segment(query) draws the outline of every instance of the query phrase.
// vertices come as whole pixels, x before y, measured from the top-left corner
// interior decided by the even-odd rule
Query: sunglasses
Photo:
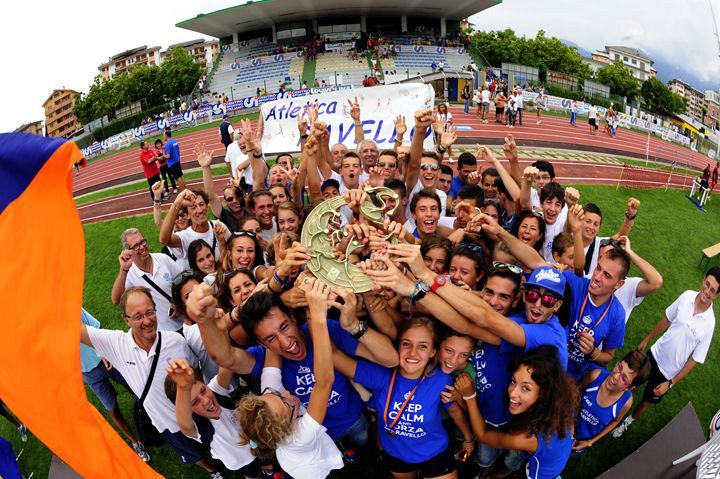
[[[262,394],[271,394],[277,396],[290,410],[290,416],[291,420],[294,417],[296,406],[295,402],[288,398],[284,396],[280,392],[269,387],[266,387],[262,392]]]
[[[231,203],[236,202],[238,201],[236,197],[232,196],[228,197],[224,197],[224,199],[226,202],[227,203]]]
[[[429,170],[436,171],[440,169],[439,165],[435,164],[425,163],[420,165],[420,169],[423,170]]]
[[[189,269],[183,271],[177,275],[176,276],[173,280],[173,285],[177,287],[181,284],[187,279],[193,276],[194,275],[194,271]]]
[[[187,212],[181,211],[177,213],[177,219],[181,219],[186,217],[188,216]]]
[[[387,162],[379,162],[378,165],[380,167],[396,168],[397,164],[393,162],[391,163],[392,162],[385,163]]]
[[[550,308],[554,307],[560,298],[551,293],[546,292],[541,294],[537,289],[527,289],[524,294],[525,301],[531,304],[535,304],[539,298],[541,303],[542,307]]]
[[[621,248],[622,246],[619,240],[610,238],[607,238],[600,241],[600,247],[611,246],[615,248]]]
[[[233,232],[234,237],[235,236],[242,237],[247,237],[256,238],[256,234],[254,232],[246,230],[240,230],[242,231]]]
[[[473,252],[476,253],[480,254],[482,257],[483,251],[483,250],[482,246],[477,244],[471,243],[462,243],[458,244],[458,248],[463,248]]]
[[[513,273],[519,275],[521,275],[523,271],[522,270],[519,266],[511,264],[509,264],[501,262],[494,261],[493,264],[493,268],[494,268],[498,270],[508,270]]]

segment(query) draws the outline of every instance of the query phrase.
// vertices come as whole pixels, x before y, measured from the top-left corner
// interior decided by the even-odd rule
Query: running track
[[[667,162],[675,161],[702,169],[707,163],[707,157],[651,136],[649,146],[647,135],[620,129],[616,138],[611,138],[601,134],[590,135],[587,123],[578,123],[578,127],[571,127],[565,117],[544,116],[541,125],[536,125],[534,112],[525,115],[524,126],[512,129],[495,123],[492,112],[489,123],[482,123],[473,115],[465,115],[460,108],[453,108],[454,121],[460,130],[458,143],[463,145],[484,144],[501,144],[505,135],[511,132],[518,143],[522,168],[536,159],[522,158],[523,146],[539,146],[601,152],[635,157],[644,159],[648,151],[651,159]],[[138,159],[137,147],[91,163],[79,176],[74,176],[73,192],[77,195],[144,178]],[[137,191],[77,206],[83,224],[126,216],[144,214],[152,212],[147,190]],[[623,165],[593,162],[548,159],[554,162],[558,179],[562,183],[585,184],[617,184],[623,171]],[[669,177],[667,172],[640,168],[632,170],[635,183],[642,186],[686,188],[691,182],[689,178],[674,174]],[[205,143],[215,151],[214,164],[221,164],[223,147],[219,142],[217,130],[213,128],[181,136],[180,141],[182,150],[187,156],[198,143]],[[216,191],[220,193],[225,181],[225,175],[215,181]],[[196,161],[183,161],[184,168],[198,167]],[[190,186],[201,186],[201,180],[189,181]]]

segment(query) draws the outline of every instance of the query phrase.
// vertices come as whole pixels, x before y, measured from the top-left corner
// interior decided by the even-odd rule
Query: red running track
[[[709,160],[706,156],[651,136],[648,144],[648,135],[637,133],[620,128],[615,139],[602,134],[590,135],[587,123],[580,121],[576,127],[570,126],[567,117],[543,116],[542,125],[536,125],[534,112],[526,111],[524,126],[512,129],[494,122],[494,113],[490,112],[490,121],[482,124],[473,114],[465,115],[460,107],[453,107],[452,111],[455,118],[454,122],[459,128],[459,144],[471,144],[477,142],[492,144],[502,143],[505,134],[512,133],[520,146],[538,146],[602,152],[629,156],[644,159],[648,153],[650,158],[670,163],[676,161],[702,170]],[[133,148],[90,163],[79,175],[74,177],[73,192],[78,195],[130,181],[144,178],[139,161],[139,148]],[[187,159],[197,143],[204,142],[213,150],[216,157],[224,155],[224,148],[220,143],[217,128],[190,133],[179,138],[181,149]],[[194,161],[184,160],[183,164],[185,168],[197,166]]]

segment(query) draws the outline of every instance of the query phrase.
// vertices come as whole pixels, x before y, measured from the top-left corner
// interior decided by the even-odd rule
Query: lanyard
[[[407,406],[410,400],[426,377],[423,375],[419,381],[406,397],[399,410],[395,419],[388,425],[389,418],[388,413],[389,405],[393,395],[393,389],[398,369],[395,367],[391,380],[384,412],[384,420],[386,429],[391,436],[395,436],[396,434],[394,430],[393,430]]]
[[[593,326],[589,329],[593,330],[603,321],[609,310],[615,298],[613,293],[609,302],[601,316]],[[581,321],[584,315],[584,311],[589,297],[589,290],[585,298],[579,314],[578,320]]]

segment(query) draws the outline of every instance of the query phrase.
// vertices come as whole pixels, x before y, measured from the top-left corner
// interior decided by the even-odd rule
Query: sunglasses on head
[[[186,280],[194,275],[194,271],[189,269],[183,271],[177,275],[176,276],[173,280],[173,284],[174,286],[178,286]]]
[[[535,304],[539,298],[543,307],[553,308],[560,299],[555,295],[551,293],[546,292],[541,294],[539,290],[535,289],[526,289],[524,295],[524,300],[531,304]]]
[[[483,251],[483,250],[482,246],[477,244],[471,243],[461,243],[457,245],[459,246],[458,247],[464,248],[475,253],[479,253],[482,257]]]
[[[420,165],[420,169],[423,170],[430,170],[435,171],[439,170],[440,166],[436,164],[426,163],[425,163]]]
[[[242,231],[233,232],[234,237],[235,236],[242,237],[248,236],[246,237],[256,238],[256,234],[254,232],[246,230],[240,230]]]
[[[619,240],[611,238],[607,238],[600,241],[600,247],[611,246],[615,248],[621,248],[622,246]]]
[[[522,270],[519,266],[511,264],[509,264],[501,262],[494,261],[493,264],[493,268],[499,270],[508,270],[513,273],[518,275],[522,275]]]

